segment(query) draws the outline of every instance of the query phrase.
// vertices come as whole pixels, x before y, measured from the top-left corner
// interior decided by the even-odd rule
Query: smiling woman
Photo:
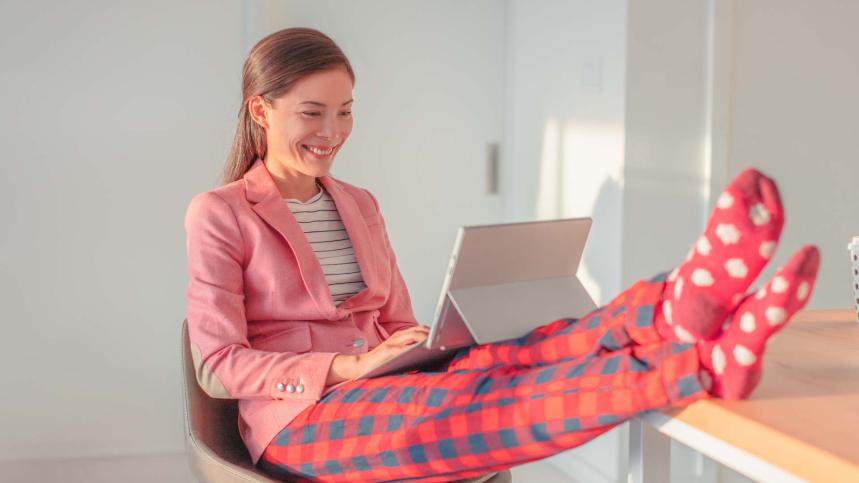
[[[295,28],[278,32],[263,39],[251,50],[243,68],[242,96],[243,100],[239,113],[239,123],[223,177],[225,184],[238,180],[247,172],[255,159],[264,159],[268,169],[276,169],[277,174],[287,179],[297,179],[307,183],[307,178],[326,174],[336,153],[351,133],[352,125],[351,105],[355,76],[350,63],[339,47],[325,35],[312,29]],[[277,185],[290,190],[287,182]]]
[[[425,339],[428,329],[416,323],[408,292],[397,266],[376,199],[367,191],[328,176],[334,158],[351,133],[354,74],[348,59],[330,38],[313,29],[296,28],[279,31],[261,40],[250,52],[243,68],[242,99],[235,139],[225,167],[223,186],[193,197],[186,214],[188,266],[188,329],[198,380],[209,396],[239,399],[241,435],[255,464],[270,441],[300,412],[363,371]],[[305,340],[295,340],[302,332]]]
[[[264,158],[266,166],[274,178],[284,198],[292,198],[304,201],[315,194],[315,178],[328,174],[336,153],[347,139],[352,129],[351,95],[354,77],[343,66],[307,75],[295,82],[292,88],[281,96],[270,101],[260,95],[251,96],[247,101],[248,111],[254,122],[264,129],[269,140]]]
[[[642,281],[617,295],[609,304],[581,318],[549,321],[519,338],[451,350],[451,359],[429,369],[374,378],[358,377],[427,338],[427,328],[418,325],[376,199],[367,191],[329,176],[334,158],[351,133],[354,74],[346,57],[332,40],[314,29],[279,30],[254,46],[244,66],[242,107],[235,142],[225,170],[225,185],[193,197],[186,214],[189,285],[187,293],[189,342],[199,384],[211,397],[239,399],[239,431],[254,463],[273,475],[289,479],[329,481],[449,480],[479,476],[559,453],[584,443],[642,412],[716,396],[734,399],[748,396],[760,379],[765,343],[809,300],[820,259],[815,247],[802,248],[755,297],[746,293],[766,264],[781,233],[784,215],[775,182],[755,170],[745,170],[726,189],[695,249],[675,271]]]

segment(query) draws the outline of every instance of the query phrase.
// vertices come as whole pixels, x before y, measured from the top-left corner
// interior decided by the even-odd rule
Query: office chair
[[[188,461],[193,473],[198,480],[205,483],[274,482],[278,481],[252,465],[250,457],[238,432],[238,405],[236,400],[211,398],[198,385],[191,356],[187,324],[187,319],[182,324],[182,370],[185,442]],[[480,477],[458,480],[457,483],[512,483],[512,477],[509,470],[496,473],[490,473]]]

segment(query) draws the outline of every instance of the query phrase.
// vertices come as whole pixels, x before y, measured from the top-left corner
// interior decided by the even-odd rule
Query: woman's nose
[[[326,116],[322,121],[317,132],[317,136],[325,138],[332,138],[336,136],[337,132],[337,124],[336,119]]]

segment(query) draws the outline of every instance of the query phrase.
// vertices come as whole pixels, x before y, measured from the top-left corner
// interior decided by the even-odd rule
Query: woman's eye
[[[306,112],[302,112],[302,114],[307,116],[314,117],[318,116],[321,113],[317,112],[313,112],[305,111]]]
[[[345,116],[349,116],[353,113],[350,111],[343,111],[345,112],[341,112],[340,114],[345,117]]]

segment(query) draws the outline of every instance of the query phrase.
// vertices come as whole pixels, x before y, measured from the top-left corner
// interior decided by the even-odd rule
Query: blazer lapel
[[[253,204],[253,209],[264,221],[281,234],[295,254],[303,282],[322,315],[330,320],[342,318],[331,297],[329,289],[317,257],[298,223],[286,204],[265,165],[261,160],[257,159],[244,176],[247,200]],[[348,193],[333,179],[327,176],[319,177],[320,183],[331,195],[352,244],[358,265],[367,288],[352,298],[357,300],[341,304],[341,308],[352,308],[378,290],[376,282],[376,263],[371,244],[372,242],[366,222],[353,197]]]
[[[246,196],[253,205],[253,210],[268,224],[282,235],[294,253],[300,270],[300,275],[307,290],[322,315],[332,320],[335,308],[331,299],[329,290],[317,258],[305,236],[300,226],[284,201],[273,179],[262,161],[258,159],[244,176],[246,187]]]
[[[334,201],[341,219],[350,238],[358,265],[367,288],[353,297],[357,299],[350,304],[354,306],[366,299],[367,295],[372,296],[374,291],[378,291],[376,261],[372,247],[372,241],[366,221],[353,196],[344,190],[336,180],[328,176],[319,177],[321,183],[331,196]]]

